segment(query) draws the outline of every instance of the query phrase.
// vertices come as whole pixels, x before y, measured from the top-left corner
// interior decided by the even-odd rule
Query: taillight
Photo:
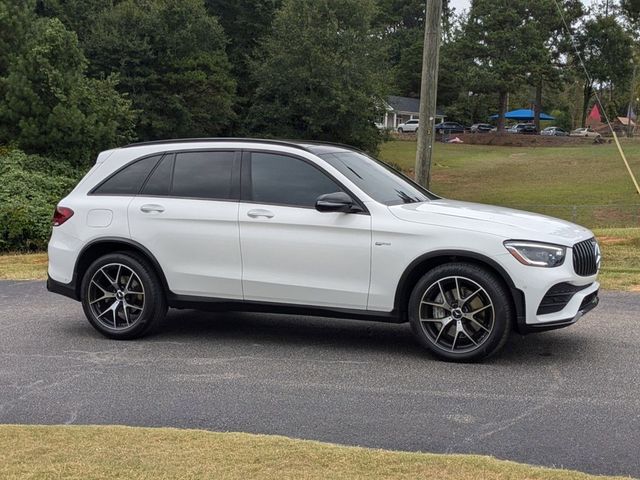
[[[55,210],[53,215],[52,224],[54,226],[60,226],[73,216],[74,213],[72,209],[66,207],[62,207],[58,206]]]

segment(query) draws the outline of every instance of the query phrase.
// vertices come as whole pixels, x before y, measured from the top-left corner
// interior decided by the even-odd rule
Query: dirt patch
[[[496,132],[478,133],[471,133],[467,132],[462,134],[449,134],[446,138],[451,139],[458,137],[464,144],[522,147],[538,146],[543,147],[573,146],[594,145],[596,148],[599,144],[594,144],[594,139],[581,137],[562,137],[535,135],[512,134],[506,132],[500,133]],[[416,141],[416,133],[403,133],[391,132],[391,135],[395,140]],[[443,141],[442,135],[437,135],[435,139],[439,142]],[[609,139],[605,139],[605,143],[612,141]]]
[[[599,237],[598,238],[598,242],[603,245],[622,245],[628,243],[628,239],[622,237],[606,236],[601,236]]]
[[[545,147],[588,145],[592,144],[597,146],[592,139],[580,137],[560,137],[536,135],[529,135],[491,132],[489,133],[478,133],[474,134],[468,133],[459,136],[464,143],[470,144],[503,146],[522,147],[538,146]]]

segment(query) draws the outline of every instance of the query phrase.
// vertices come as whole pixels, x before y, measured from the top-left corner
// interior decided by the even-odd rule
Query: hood
[[[399,205],[388,207],[393,215],[403,220],[424,224],[439,225],[454,228],[483,232],[510,239],[538,241],[570,246],[579,241],[593,237],[593,233],[581,226],[562,220],[538,214],[507,208],[481,204],[444,199],[432,200],[434,201]]]

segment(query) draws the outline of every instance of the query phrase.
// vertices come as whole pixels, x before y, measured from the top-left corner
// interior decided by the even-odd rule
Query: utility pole
[[[441,37],[442,0],[426,0],[425,30],[422,73],[420,105],[420,126],[417,132],[417,149],[415,169],[416,181],[429,189],[431,178],[432,153],[435,136],[434,126],[436,113],[439,52]]]
[[[634,128],[632,125],[632,115],[634,107],[634,101],[636,96],[635,93],[635,88],[637,69],[637,64],[634,63],[633,73],[632,77],[630,93],[630,98],[628,106],[627,117],[628,124],[627,127],[627,137],[633,137]],[[635,121],[637,124],[637,115]]]

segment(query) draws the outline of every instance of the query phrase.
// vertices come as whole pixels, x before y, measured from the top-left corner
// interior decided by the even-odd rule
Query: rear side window
[[[109,178],[95,189],[93,193],[97,194],[118,195],[136,195],[139,191],[147,177],[162,155],[155,155],[157,156],[148,157],[138,160],[127,166]]]
[[[260,203],[285,205],[301,207],[314,207],[317,199],[320,195],[342,191],[344,190],[320,170],[304,161],[288,156],[264,153],[251,153],[251,200]]]
[[[189,152],[176,154],[173,175],[173,181],[170,195],[178,197],[216,199],[232,199],[232,175],[235,152],[231,151],[222,152]]]
[[[164,196],[169,195],[171,187],[171,183],[173,171],[173,155],[166,155],[152,173],[143,188],[141,195],[160,196]]]

